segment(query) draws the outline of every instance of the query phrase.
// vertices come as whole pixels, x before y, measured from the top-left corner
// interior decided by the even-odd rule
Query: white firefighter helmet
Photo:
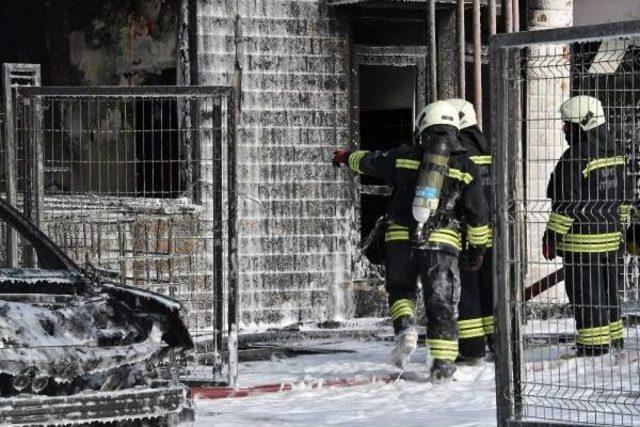
[[[419,136],[426,128],[436,125],[441,124],[453,126],[458,130],[460,127],[458,113],[454,107],[449,103],[445,101],[436,101],[426,106],[418,115],[415,122],[415,128]]]
[[[463,99],[457,98],[453,98],[447,100],[458,112],[460,123],[460,129],[464,129],[471,126],[477,125],[477,118],[475,110],[473,104]]]
[[[560,108],[561,117],[564,122],[574,123],[579,124],[584,131],[590,130],[602,125],[606,122],[604,111],[601,102],[596,98],[588,96],[580,95],[571,98],[563,103]]]

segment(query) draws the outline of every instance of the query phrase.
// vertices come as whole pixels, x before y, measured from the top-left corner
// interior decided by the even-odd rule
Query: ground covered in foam
[[[314,347],[354,351],[349,353],[309,355],[292,358],[241,364],[240,388],[269,383],[297,383],[292,391],[265,394],[248,397],[210,400],[200,399],[196,401],[196,425],[203,426],[369,426],[495,426],[495,380],[493,363],[483,362],[478,366],[464,366],[459,368],[452,382],[441,384],[401,380],[387,382],[383,381],[350,387],[326,387],[314,388],[321,380],[330,383],[337,379],[351,379],[367,381],[371,378],[393,378],[401,372],[387,363],[392,346],[391,342],[371,341],[325,341]],[[425,374],[427,370],[424,348],[414,355],[407,369],[409,373]]]

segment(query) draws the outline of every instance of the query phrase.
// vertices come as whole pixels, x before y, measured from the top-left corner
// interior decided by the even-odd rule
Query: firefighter
[[[461,297],[459,307],[458,329],[459,343],[459,360],[472,362],[484,357],[487,343],[493,352],[493,336],[494,330],[493,307],[493,296],[492,245],[492,232],[489,228],[489,237],[483,263],[479,271],[472,271],[462,268],[461,273]],[[490,147],[487,140],[478,126],[476,113],[472,104],[464,99],[449,99],[448,102],[459,112],[460,126],[460,140],[469,157],[478,167],[485,199],[489,208],[491,207],[492,195],[491,164],[492,160]],[[463,250],[461,258],[465,258],[468,254]]]
[[[565,273],[565,287],[574,311],[577,331],[576,352],[577,356],[594,356],[607,353],[610,349],[622,347],[622,325],[618,292],[618,262],[622,227],[620,213],[625,211],[624,202],[630,200],[631,186],[626,179],[626,158],[607,128],[603,107],[600,101],[590,96],[575,96],[563,103],[560,110],[564,133],[569,146],[559,160],[550,178],[546,195],[552,200],[551,212],[543,239],[543,257],[552,261],[557,255],[562,257]]]
[[[425,303],[427,323],[427,348],[431,357],[431,377],[437,381],[451,377],[455,370],[454,362],[458,353],[457,327],[456,323],[460,289],[458,256],[462,248],[463,232],[469,244],[468,268],[477,269],[481,264],[488,236],[487,215],[477,168],[468,158],[458,139],[459,120],[457,111],[447,102],[437,101],[423,108],[416,121],[416,141],[413,146],[405,145],[386,151],[349,151],[344,149],[334,152],[333,164],[346,163],[354,172],[380,178],[392,185],[393,189],[388,206],[385,245],[386,286],[395,335],[395,348],[392,353],[393,362],[402,369],[417,346],[415,310],[418,289],[416,280],[421,279]],[[439,182],[438,187],[426,192],[436,197],[437,207],[424,224],[415,220],[418,182],[426,175]],[[436,149],[444,150],[439,154],[433,154]],[[421,189],[419,195],[424,196]]]

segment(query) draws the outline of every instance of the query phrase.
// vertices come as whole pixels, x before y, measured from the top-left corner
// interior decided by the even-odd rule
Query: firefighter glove
[[[462,265],[463,269],[470,271],[478,271],[482,265],[484,257],[485,248],[483,247],[470,246],[463,254],[462,261]]]
[[[542,245],[542,249],[543,257],[547,260],[551,260],[555,259],[557,255],[556,251],[554,233],[547,230],[544,235]]]
[[[341,164],[346,164],[348,161],[349,155],[349,151],[346,149],[340,149],[333,152],[333,156],[332,163],[334,167],[339,168]]]

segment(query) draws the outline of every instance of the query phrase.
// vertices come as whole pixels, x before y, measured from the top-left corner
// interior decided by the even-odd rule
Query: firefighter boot
[[[441,382],[450,379],[456,370],[456,366],[452,361],[440,359],[434,359],[431,367],[430,374],[432,381],[437,382]]]
[[[411,356],[415,351],[417,347],[418,335],[415,326],[415,322],[412,317],[404,316],[400,319],[402,326],[395,335],[395,346],[391,353],[391,363],[400,369],[405,369],[406,365],[409,361]]]

